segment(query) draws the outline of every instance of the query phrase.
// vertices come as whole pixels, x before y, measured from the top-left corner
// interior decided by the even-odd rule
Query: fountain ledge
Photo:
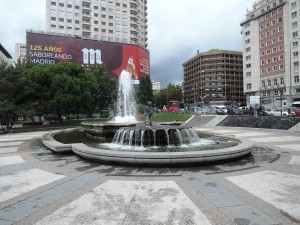
[[[227,148],[214,150],[197,151],[185,152],[135,152],[103,150],[97,148],[93,148],[81,143],[71,144],[63,144],[58,142],[53,139],[53,135],[60,131],[56,131],[47,134],[43,136],[43,144],[50,149],[58,153],[68,152],[72,151],[76,154],[84,158],[105,163],[125,164],[132,165],[165,165],[188,164],[197,164],[220,161],[225,160],[230,160],[244,156],[251,153],[254,146],[254,143],[247,140],[236,139],[241,143],[239,145]],[[226,137],[225,134],[221,136]]]

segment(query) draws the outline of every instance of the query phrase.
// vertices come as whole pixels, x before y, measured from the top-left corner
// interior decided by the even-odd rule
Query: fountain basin
[[[254,145],[252,142],[236,138],[228,137],[240,143],[232,147],[213,150],[194,151],[182,152],[138,152],[118,151],[103,149],[96,148],[88,146],[82,143],[69,144],[70,147],[69,150],[82,157],[92,160],[110,164],[141,165],[153,166],[158,165],[162,166],[175,165],[191,165],[195,164],[198,165],[225,160],[232,160],[246,155],[250,153],[253,149]],[[43,144],[52,150],[57,152],[57,141],[52,137],[57,133],[63,131],[54,131],[43,136]],[[51,148],[51,141],[56,142],[56,148]],[[62,147],[66,144],[61,143]],[[222,137],[227,137],[223,135]]]
[[[111,122],[101,123],[87,123],[83,122],[81,123],[82,127],[90,138],[97,139],[101,140],[112,139],[117,131],[118,131],[120,127],[127,127],[136,126],[137,123],[115,123]]]

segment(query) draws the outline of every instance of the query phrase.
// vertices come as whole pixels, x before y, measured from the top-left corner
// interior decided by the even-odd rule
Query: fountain
[[[80,143],[61,143],[60,135],[65,135],[61,131],[48,134],[43,138],[44,145],[56,152],[62,152],[71,151],[83,157],[90,159],[109,163],[156,165],[191,164],[236,158],[248,154],[252,151],[253,143],[243,141],[236,139],[222,136],[210,135],[210,138],[200,138],[196,131],[191,127],[175,125],[162,125],[160,124],[148,125],[138,122],[135,117],[137,111],[131,79],[131,74],[126,71],[122,71],[119,80],[118,95],[116,115],[111,121],[104,123],[81,123],[88,140],[94,139],[98,141],[91,143],[85,140],[79,141]]]

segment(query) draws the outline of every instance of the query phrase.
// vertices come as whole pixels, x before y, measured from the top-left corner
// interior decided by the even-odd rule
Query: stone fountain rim
[[[43,135],[42,142],[48,148],[57,153],[73,152],[78,155],[84,158],[105,163],[114,164],[139,165],[166,165],[189,164],[195,164],[200,165],[204,163],[239,158],[252,152],[254,146],[255,146],[253,142],[232,136],[222,135],[217,135],[211,132],[200,132],[217,136],[219,137],[230,138],[239,142],[240,144],[232,147],[214,150],[213,150],[182,152],[131,152],[107,150],[90,147],[82,143],[68,144],[64,144],[56,141],[53,137],[56,134],[68,130],[75,130],[73,129],[68,129],[64,130],[56,130]]]

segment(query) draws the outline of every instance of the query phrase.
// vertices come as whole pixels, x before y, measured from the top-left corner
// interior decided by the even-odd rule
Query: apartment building
[[[243,65],[244,73],[244,89],[248,105],[250,102],[250,96],[260,96],[261,104],[268,108],[278,107],[284,107],[288,108],[292,102],[300,100],[299,64],[300,22],[300,0],[262,0],[254,2],[252,9],[247,11],[246,17],[241,23],[242,28],[244,61]]]
[[[220,102],[229,104],[236,103],[245,103],[245,97],[243,91],[243,58],[242,53],[243,52],[213,49],[209,51],[200,53],[198,51],[196,56],[183,63],[184,77],[184,82],[183,86],[184,92],[184,103],[205,102],[216,103]]]
[[[47,31],[55,35],[66,35],[73,36],[85,39],[91,39],[104,41],[128,43],[136,44],[144,48],[148,46],[147,39],[148,29],[147,20],[147,0],[47,0],[47,15],[46,19]]]
[[[12,57],[9,53],[0,42],[0,64],[4,62],[4,63],[8,63],[10,66],[12,63]]]
[[[26,51],[27,49],[26,44],[22,43],[16,43],[15,46],[15,61],[21,60],[21,61],[25,59],[26,57]]]

